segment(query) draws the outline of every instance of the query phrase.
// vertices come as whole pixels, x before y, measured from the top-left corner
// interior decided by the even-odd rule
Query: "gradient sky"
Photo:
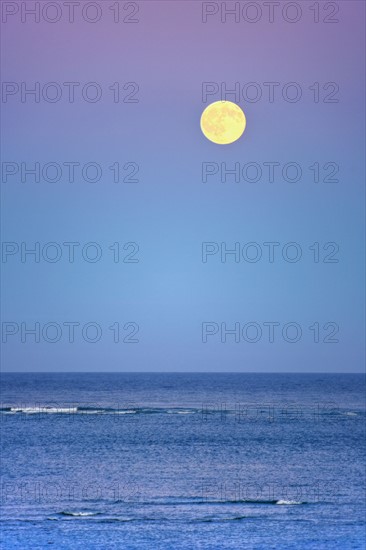
[[[364,2],[339,1],[338,23],[313,22],[312,2],[301,1],[302,17],[297,23],[287,23],[279,13],[271,24],[265,14],[257,23],[221,21],[219,12],[203,24],[201,1],[139,1],[138,23],[114,23],[109,1],[100,2],[103,18],[94,24],[83,21],[78,10],[73,24],[68,22],[64,11],[60,22],[21,22],[19,12],[2,24],[2,79],[6,82],[28,83],[99,82],[104,94],[98,103],[85,102],[77,90],[75,103],[67,102],[66,88],[59,103],[21,101],[18,93],[2,103],[3,162],[31,163],[98,162],[103,169],[103,179],[97,183],[62,178],[58,183],[21,181],[19,174],[2,181],[3,212],[2,241],[21,243],[98,242],[104,253],[99,263],[87,263],[78,255],[72,264],[64,254],[59,263],[20,261],[20,253],[3,260],[2,320],[19,324],[19,332],[3,343],[3,371],[117,371],[358,372],[363,370],[364,354],[364,61]],[[241,98],[240,103],[248,119],[243,138],[230,146],[218,146],[205,139],[199,128],[200,115],[207,104],[202,101],[202,82],[225,82],[228,88],[253,82],[260,84],[264,96],[256,103]],[[304,252],[300,262],[269,261],[221,263],[219,254],[202,263],[201,244],[206,241],[232,243],[299,242]],[[269,162],[297,162],[304,171],[300,183],[287,183],[280,176],[271,184],[264,174],[260,182],[221,183],[217,177],[201,183],[202,163]],[[304,330],[300,342],[289,344],[279,334],[271,344],[265,332],[258,343],[220,341],[220,333],[201,343],[201,322],[240,324],[272,322],[297,322]],[[83,341],[79,328],[72,344],[65,329],[58,343],[21,341],[21,322],[29,324],[98,322],[103,331],[100,341],[94,344]],[[138,103],[113,103],[109,86],[117,81],[139,83]],[[139,243],[138,263],[114,263],[108,247],[118,241]],[[110,164],[132,162],[139,164],[139,183],[112,183]],[[114,343],[110,325],[132,322],[139,323],[139,344]],[[314,242],[339,244],[338,263],[314,263],[309,248]],[[339,166],[338,183],[313,182],[309,165],[336,162]],[[337,322],[339,343],[314,343],[309,325]],[[281,90],[287,82],[297,82],[302,88],[302,99],[294,104],[283,100]],[[326,82],[339,84],[338,103],[323,103]],[[269,102],[263,82],[279,82],[274,102]],[[309,86],[319,81],[322,101],[315,103]],[[123,16],[132,9],[120,2]],[[329,14],[320,2],[321,18]],[[221,99],[216,94],[208,102]]]

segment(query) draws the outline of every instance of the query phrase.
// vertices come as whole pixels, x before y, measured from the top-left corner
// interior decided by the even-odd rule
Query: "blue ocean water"
[[[363,375],[265,374],[3,374],[1,397],[1,505],[1,547],[25,549],[183,549],[365,549],[365,381]]]

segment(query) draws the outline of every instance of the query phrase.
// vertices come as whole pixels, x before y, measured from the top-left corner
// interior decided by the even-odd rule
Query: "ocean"
[[[128,374],[96,373],[70,374],[11,373],[2,375],[1,408],[1,549],[129,549],[133,550],[254,549],[334,550],[365,549],[365,380],[362,374]]]

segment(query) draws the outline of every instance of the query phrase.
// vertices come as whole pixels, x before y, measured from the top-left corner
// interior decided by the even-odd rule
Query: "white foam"
[[[21,408],[15,407],[11,407],[10,412],[14,413],[37,414],[43,413],[52,414],[66,414],[77,413],[78,410],[77,407],[62,408],[52,407],[25,407]]]
[[[284,500],[279,500],[275,503],[278,505],[300,505],[303,503],[298,501]]]
[[[63,512],[63,516],[64,515],[75,517],[85,517],[97,515],[95,512],[85,512],[79,511],[81,512]]]

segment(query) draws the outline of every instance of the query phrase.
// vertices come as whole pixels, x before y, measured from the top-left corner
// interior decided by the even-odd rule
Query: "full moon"
[[[201,129],[206,138],[217,144],[229,144],[234,142],[240,138],[244,131],[246,126],[246,118],[244,113],[238,105],[229,101],[217,101],[207,106],[202,114],[200,123]]]

